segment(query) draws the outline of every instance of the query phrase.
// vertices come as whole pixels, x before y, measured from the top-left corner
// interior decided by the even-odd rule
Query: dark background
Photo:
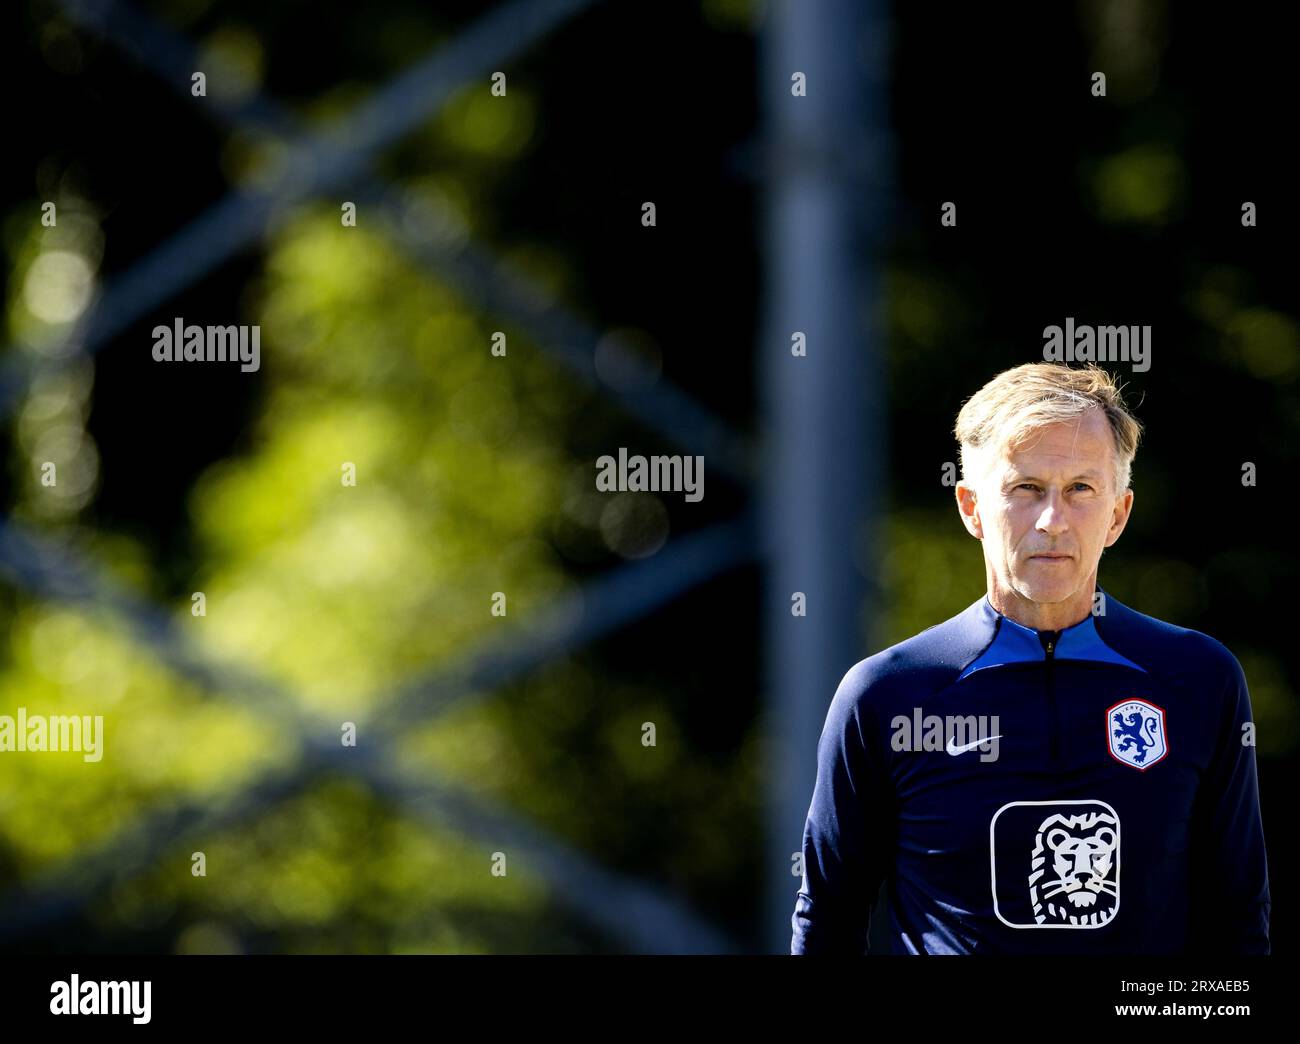
[[[999,370],[1041,357],[1043,326],[1076,322],[1153,326],[1152,369],[1124,375],[1127,400],[1147,429],[1134,466],[1135,510],[1125,535],[1103,558],[1100,581],[1130,607],[1216,636],[1244,662],[1259,725],[1260,792],[1273,875],[1275,952],[1289,950],[1293,919],[1285,901],[1297,726],[1292,488],[1300,365],[1295,309],[1292,37],[1273,12],[1138,5],[1040,4],[1016,12],[902,3],[891,7],[888,92],[894,191],[862,202],[886,230],[878,245],[888,383],[888,519],[872,576],[884,592],[879,632],[891,643],[959,611],[983,592],[982,566],[936,476],[957,455],[950,431],[960,403]],[[458,148],[451,116],[384,151],[381,169],[399,184],[434,169],[473,198],[473,236],[494,250],[544,245],[563,301],[598,327],[636,326],[661,346],[663,375],[745,434],[763,434],[756,389],[762,244],[753,145],[761,133],[756,49],[761,9],[736,3],[596,3],[508,66],[509,83],[535,106],[532,135],[513,156]],[[510,738],[518,774],[489,789],[609,866],[673,890],[746,949],[764,945],[759,880],[762,760],[753,744],[761,707],[760,571],[754,563],[732,569],[566,658],[593,681],[573,722],[525,722],[531,681],[503,684],[482,727]],[[96,277],[108,284],[232,187],[221,157],[231,133],[195,100],[44,2],[8,12],[9,157],[3,168],[9,359],[25,359],[13,318],[48,179],[94,204],[105,247]],[[128,543],[131,584],[182,617],[210,549],[195,526],[194,484],[215,464],[264,452],[256,421],[271,409],[277,332],[264,324],[261,374],[220,366],[160,367],[146,352],[154,322],[252,322],[278,236],[274,232],[109,339],[96,353],[86,430],[99,451],[98,485],[82,508],[51,518],[32,507],[31,463],[8,421],[3,431],[9,513],[40,527],[111,535],[101,554]],[[397,915],[367,907],[357,853],[323,847],[320,862],[351,867],[328,917],[251,916],[181,885],[170,892],[148,866],[129,878],[165,906],[153,921],[117,914],[122,888],[68,887],[69,907],[5,939],[13,950],[377,949],[618,950],[624,946],[545,897],[513,913],[454,893],[430,899],[460,930],[396,944]],[[261,92],[302,113],[344,84],[363,96],[491,8],[469,3],[350,5],[197,3],[138,7],[195,43],[233,25],[261,41]],[[683,452],[637,425],[598,392],[574,385],[545,418],[557,445],[578,465],[621,444],[647,452]],[[620,699],[639,722],[652,704],[691,766],[630,797],[602,737]],[[0,835],[0,889],[13,897],[95,846],[74,836],[62,849],[33,844],[14,818]],[[732,518],[751,492],[712,471],[701,504],[660,497],[673,536]],[[569,542],[545,531],[562,571],[581,581],[621,562],[593,529]],[[403,813],[383,796],[323,780],[320,801],[352,810],[363,832]],[[908,573],[907,548],[917,532],[961,572],[937,586]],[[270,803],[247,822],[263,822],[267,874],[277,874],[276,838],[301,852],[319,841],[284,833]],[[4,703],[36,702],[25,656],[11,649],[4,666]],[[10,625],[44,597],[5,576],[0,614]],[[147,807],[144,795],[117,781],[96,800]],[[640,227],[641,200],[657,201],[658,227]],[[940,228],[940,205],[957,201],[958,227]],[[1108,97],[1091,96],[1090,75],[1108,70]],[[1256,202],[1259,227],[1241,227],[1242,201]],[[1258,464],[1258,486],[1241,486],[1242,461]],[[372,345],[336,345],[363,356]]]

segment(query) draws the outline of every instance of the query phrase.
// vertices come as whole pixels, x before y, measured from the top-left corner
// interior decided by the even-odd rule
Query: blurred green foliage
[[[289,692],[289,707],[263,705],[258,692],[202,688],[161,663],[111,612],[0,587],[0,712],[104,714],[105,758],[89,765],[76,753],[0,757],[0,896],[71,866],[151,809],[179,801],[218,809],[264,775],[298,765],[305,736],[336,743],[341,721],[356,721],[361,745],[382,725],[393,688],[516,631],[561,626],[553,607],[578,589],[573,563],[596,564],[619,542],[572,437],[598,425],[589,397],[511,330],[508,363],[487,351],[496,323],[400,255],[363,210],[358,228],[341,227],[337,201],[302,207],[265,242],[241,321],[263,324],[263,364],[253,424],[188,490],[187,517],[198,569],[185,583],[206,596],[206,617],[168,586],[156,546],[92,520],[101,464],[88,429],[96,372],[66,336],[95,288],[104,251],[103,214],[68,190],[57,230],[32,230],[40,199],[25,199],[6,216],[8,337],[61,364],[33,382],[14,417],[11,514],[90,556],[145,600],[169,590],[172,623],[206,658],[251,669]],[[542,875],[516,859],[503,879],[488,872],[499,841],[439,828],[340,774],[184,848],[96,896],[87,920],[108,944],[144,939],[183,952],[539,952],[621,948],[552,906]],[[701,694],[610,672],[600,658],[583,650],[403,730],[387,761],[414,780],[440,778],[533,819],[599,862],[708,901],[752,885],[765,777],[761,719],[742,723],[734,748],[713,757],[691,748],[685,703]],[[989,376],[1005,340],[988,316],[1028,310],[1018,271],[1004,274],[1014,305],[994,299],[982,258],[968,268],[944,252],[927,243],[884,268],[896,489],[878,552],[881,613],[863,655],[908,637],[960,611],[985,590],[979,547],[961,526],[936,462],[956,457],[948,429],[959,402]],[[453,242],[472,232],[569,304],[581,297],[569,243],[536,241],[503,223],[501,171],[526,166],[544,120],[543,95],[519,75],[505,100],[466,90],[382,161],[414,195],[416,224]],[[189,0],[166,13],[173,25],[196,34],[214,86],[239,99],[259,86],[293,96],[314,128],[351,111],[370,86],[450,35],[423,7],[360,20],[304,65],[361,69],[320,89],[273,44],[286,16],[268,7],[214,28],[210,0]],[[1165,467],[1182,446],[1139,452],[1134,530],[1102,559],[1102,585],[1134,608],[1186,626],[1238,595],[1264,603],[1279,564],[1261,545],[1210,549],[1203,569],[1165,545],[1159,523],[1180,505],[1181,488]],[[1216,378],[1271,382],[1294,433],[1300,326],[1257,294],[1242,263],[1206,257],[1177,274],[1198,336],[1179,348]],[[1165,233],[1188,215],[1195,188],[1177,135],[1141,132],[1084,151],[1076,189],[1092,219],[1109,230]],[[1233,641],[1252,688],[1262,757],[1293,753],[1300,725],[1281,650]],[[1116,31],[1097,11],[1083,17],[1117,99],[1140,100],[1151,92],[1162,30],[1149,9],[1144,32]],[[240,130],[220,141],[211,166],[233,185],[269,185],[284,172],[284,144]],[[730,36],[759,31],[760,3],[708,0],[699,6],[709,31]],[[53,493],[39,484],[35,465],[55,456],[68,479]],[[924,118],[900,129],[910,146],[939,136]],[[84,60],[63,32],[55,52],[69,70]],[[208,877],[191,876],[191,848],[205,852]],[[508,617],[489,615],[495,591],[508,593]],[[656,723],[657,746],[641,745],[643,722]],[[726,711],[741,693],[705,692]],[[758,611],[736,605],[735,634]],[[339,481],[346,462],[356,464],[357,486]],[[566,193],[573,170],[547,172]],[[726,655],[756,658],[752,644]]]
[[[564,378],[522,340],[511,339],[508,362],[489,354],[489,326],[365,228],[342,228],[335,212],[316,205],[285,224],[268,249],[254,313],[277,349],[264,355],[265,394],[245,450],[220,460],[195,482],[189,504],[202,567],[192,586],[206,596],[206,616],[193,617],[189,598],[174,607],[174,626],[213,662],[239,665],[286,688],[303,727],[328,741],[352,720],[364,745],[393,688],[510,631],[554,626],[547,608],[576,591],[548,539],[556,525],[594,529],[597,518],[571,508],[591,476],[562,446],[576,398]],[[591,945],[548,921],[544,883],[521,858],[503,879],[489,875],[492,846],[433,829],[352,783],[326,781],[307,794],[201,843],[208,876],[191,876],[189,851],[171,850],[164,864],[118,886],[93,918],[109,938],[179,924],[176,948],[477,952],[583,949]],[[219,806],[264,773],[290,768],[303,752],[279,708],[261,708],[243,692],[203,692],[157,663],[103,610],[20,600],[7,622],[10,650],[0,682],[4,706],[26,705],[32,713],[103,713],[106,757],[89,766],[76,753],[0,758],[0,840],[18,883],[70,862],[156,804],[180,800]],[[417,781],[430,772],[533,817],[568,842],[632,872],[646,857],[719,889],[743,870],[741,854],[716,819],[756,815],[752,750],[723,767],[690,757],[674,726],[674,712],[651,687],[598,677],[578,659],[565,659],[499,693],[475,693],[446,716],[406,732],[393,762]],[[147,594],[148,548],[81,534],[82,546],[106,558],[120,579]],[[506,618],[488,612],[497,590],[508,594]],[[658,747],[640,744],[645,720],[657,725]],[[340,481],[345,461],[356,465],[356,487]]]

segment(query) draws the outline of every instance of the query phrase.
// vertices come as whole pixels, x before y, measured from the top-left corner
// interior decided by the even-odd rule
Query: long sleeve
[[[860,674],[852,669],[843,679],[831,703],[819,741],[817,776],[802,839],[803,875],[792,918],[791,954],[839,953],[860,955],[866,952],[871,913],[886,870],[885,862],[892,849],[892,803],[888,777],[880,764],[881,751],[873,748],[874,737],[859,716]]]
[[[1233,656],[1216,751],[1200,785],[1193,828],[1189,938],[1193,952],[1224,954],[1269,954],[1269,923],[1271,901],[1253,741],[1246,743],[1244,725],[1253,720],[1246,680],[1240,665]]]

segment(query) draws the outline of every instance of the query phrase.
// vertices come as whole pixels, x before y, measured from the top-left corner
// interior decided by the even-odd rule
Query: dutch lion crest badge
[[[1122,701],[1114,705],[1106,711],[1108,744],[1111,755],[1117,760],[1136,769],[1145,770],[1163,759],[1168,753],[1165,710],[1146,700],[1135,698]]]

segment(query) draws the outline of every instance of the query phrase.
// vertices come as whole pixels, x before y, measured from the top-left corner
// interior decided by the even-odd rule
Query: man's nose
[[[1067,528],[1063,502],[1060,494],[1051,491],[1036,524],[1037,528],[1043,531],[1051,533],[1061,533]]]

